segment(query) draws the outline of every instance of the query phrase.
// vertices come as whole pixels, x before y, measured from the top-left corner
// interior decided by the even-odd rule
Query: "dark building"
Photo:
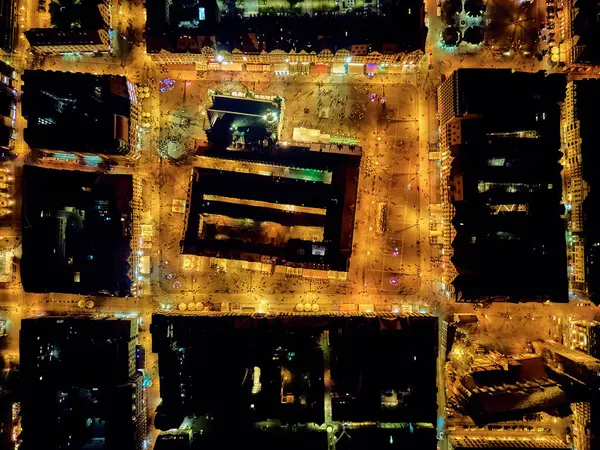
[[[22,76],[23,82],[22,106],[23,114],[27,121],[24,138],[30,147],[35,148],[71,152],[83,152],[113,155],[126,155],[130,153],[135,133],[137,107],[132,85],[123,76],[100,75],[33,70],[26,70]]]
[[[315,269],[346,271],[351,253],[360,156],[360,151],[346,153],[319,148],[313,149],[278,148],[258,146],[249,152],[227,152],[226,158],[260,162],[277,166],[289,167],[282,177],[194,168],[189,194],[185,233],[182,243],[182,253],[209,256]],[[220,148],[209,150],[208,156],[223,157]]]
[[[110,50],[109,28],[111,27],[111,2],[107,0],[81,0],[77,2],[49,2],[49,11],[51,18],[51,28],[36,28],[25,31],[25,35],[33,51],[40,54],[46,54],[72,52],[82,52],[105,51]]]
[[[17,2],[13,0],[0,0],[0,49],[1,49],[7,52],[12,52],[15,48],[18,37],[18,27],[16,17]]]
[[[370,422],[403,423],[418,422],[436,424],[436,364],[438,353],[438,326],[436,317],[414,315],[415,317],[408,316],[337,320],[331,319],[329,323],[329,338],[331,357],[332,400],[333,420],[343,422]]]
[[[24,32],[32,48],[40,49],[41,53],[95,51],[108,49],[108,33],[104,30],[83,30],[75,29],[66,31],[55,28],[46,28],[42,29],[31,29]]]
[[[108,450],[141,450],[146,436],[146,405],[141,374],[135,371],[135,352],[137,341],[137,321],[120,319],[95,319],[71,317],[39,317],[22,320],[20,335],[20,347],[22,386],[22,399],[23,449],[37,450],[41,448],[50,450],[70,448],[95,448],[101,445]]]
[[[131,216],[132,178],[127,175],[103,175],[96,173],[47,169],[25,165],[23,176],[23,254],[21,264],[21,276],[24,289],[28,292],[59,292],[129,296],[132,272],[129,261],[131,256],[130,242],[132,230]]]
[[[441,86],[439,111],[444,135],[444,168],[445,210],[453,228],[444,235],[449,260],[456,271],[456,278],[447,280],[453,284],[457,299],[464,301],[502,298],[514,301],[567,301],[567,265],[565,243],[564,207],[561,203],[560,107],[558,103],[564,90],[564,79],[545,78],[542,74],[513,73],[509,70],[467,70],[461,69],[450,76]]]
[[[138,345],[136,348],[136,366],[137,370],[144,371],[146,368],[146,354],[145,349],[142,345]]]
[[[288,325],[276,320],[261,321],[251,317],[194,317],[153,315],[152,327],[153,352],[158,353],[160,384],[162,402],[157,411],[155,427],[165,430],[179,427],[185,416],[208,414],[215,418],[215,426],[221,427],[235,420],[241,429],[261,420],[272,418],[287,423],[324,423],[323,412],[324,387],[323,380],[323,349],[318,345],[324,330],[309,321],[292,322]]]
[[[212,47],[215,43],[216,28],[220,20],[220,13],[216,0],[176,0],[172,2],[161,0],[155,0],[147,3],[148,15],[146,24],[147,30],[147,46],[148,52],[159,52],[163,49],[175,52],[188,52],[199,53],[205,47]]]
[[[17,75],[15,70],[4,62],[0,61],[0,160],[9,157],[14,145],[14,136],[13,138],[15,124],[17,104],[17,91],[16,89]]]
[[[297,2],[294,7],[279,11],[280,5],[251,1],[241,4],[225,1],[220,12],[216,0],[152,0],[148,2],[147,49],[149,54],[156,54],[160,52],[200,54],[204,47],[214,48],[217,42],[219,50],[231,52],[235,49],[251,54],[280,50],[286,52],[319,52],[326,50],[333,52],[343,49],[349,50],[358,45],[365,47],[366,53],[379,52],[423,50],[427,31],[424,22],[424,8],[422,2],[411,0],[400,3],[386,0],[378,2],[367,0],[360,6],[353,0],[349,0],[327,12],[322,9],[311,11],[311,6],[306,7]],[[194,58],[173,58],[171,62],[192,63]]]
[[[155,425],[160,429],[178,428],[185,416],[209,414],[213,419],[210,429],[218,429],[233,421],[239,424],[240,432],[251,428],[253,423],[269,420],[294,426],[309,423],[324,424],[332,421],[404,423],[427,422],[432,429],[436,421],[436,390],[437,318],[420,314],[372,316],[333,316],[317,315],[309,317],[231,315],[179,316],[154,315],[152,326],[153,352],[158,353],[162,404],[158,407]]]
[[[566,50],[571,52],[568,59],[569,63],[578,65],[582,64],[587,65],[594,65],[600,63],[600,2],[597,0],[565,0],[563,8],[571,8],[567,17],[570,21],[564,25],[570,28],[570,32],[566,36],[572,36],[572,40],[567,41],[568,43],[575,42],[571,49],[567,46]]]

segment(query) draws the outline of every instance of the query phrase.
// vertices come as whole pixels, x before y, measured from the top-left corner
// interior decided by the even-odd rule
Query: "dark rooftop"
[[[129,351],[129,342],[138,335],[136,319],[91,319],[87,317],[44,316],[24,319],[21,324],[20,337],[21,371],[27,383],[35,383],[42,374],[49,385],[56,389],[66,388],[72,385],[91,388],[126,383],[133,374],[135,367],[130,364]],[[40,359],[40,348],[44,348]]]
[[[270,113],[275,113],[279,114],[279,105],[272,101],[247,98],[241,98],[228,96],[216,95],[213,98],[213,103],[209,110],[210,111],[230,113],[245,115],[262,117]]]
[[[17,22],[15,19],[15,4],[13,0],[0,0],[0,49],[9,52],[13,51],[18,39],[18,31]]]
[[[108,37],[107,33],[110,26],[110,19],[102,15],[100,7],[107,11],[111,7],[103,0],[59,0],[48,3],[51,23],[51,27],[45,28],[34,28],[27,30],[24,34],[32,47],[67,45],[71,46],[86,45],[94,45],[98,46],[104,44],[108,45]],[[100,31],[103,31],[104,41],[102,37]]]
[[[70,30],[74,29],[89,30],[96,30],[110,24],[105,24],[99,8],[103,3],[103,0],[62,0],[50,2],[49,7],[51,18],[51,23],[54,28],[62,30]]]
[[[164,0],[149,0],[148,5],[148,52],[158,52],[162,49],[174,52],[200,52],[203,46],[212,46],[210,40],[218,41],[220,49],[231,51],[237,48],[245,52],[269,52],[273,50],[319,52],[326,49],[335,52],[342,49],[350,49],[353,44],[367,44],[372,51],[380,51],[387,44],[396,44],[399,51],[407,52],[424,49],[426,33],[423,3],[417,0],[399,3],[391,1],[382,1],[376,6],[370,2],[361,8],[349,8],[345,11],[335,10],[327,10],[328,6],[315,6],[315,10],[305,14],[300,1],[296,7],[278,10],[267,3],[259,2],[256,11],[248,9],[250,5],[244,5],[245,11],[240,11],[235,7],[230,7],[224,11],[219,11],[214,1],[204,0],[197,1],[177,0],[170,6],[172,17],[165,15],[166,6]],[[201,8],[205,9],[204,20],[195,21],[195,12]],[[185,37],[205,42],[194,42],[192,46],[182,42]],[[193,23],[188,16],[194,18]]]
[[[575,35],[579,37],[576,47],[576,52],[575,63],[596,64],[600,63],[600,2],[597,0],[575,0],[573,9],[576,13],[573,23],[573,30]]]
[[[452,83],[453,97],[442,94],[441,107],[445,121],[466,116],[457,125],[460,129],[451,146],[452,160],[448,182],[455,213],[452,223],[456,231],[452,261],[459,274],[453,282],[459,299],[466,301],[503,298],[515,301],[567,301],[567,270],[561,190],[560,113],[558,102],[564,94],[564,78],[546,78],[539,74],[514,73],[500,70],[461,69],[442,85],[441,93]],[[494,85],[492,97],[480,94]]]
[[[39,28],[26,30],[25,34],[31,46],[58,45],[99,45],[103,43],[101,36],[98,30],[84,30],[76,29],[64,30],[56,28]]]
[[[472,115],[495,115],[504,122],[509,121],[514,115],[518,114],[522,117],[523,112],[542,106],[563,101],[566,80],[564,76],[559,74],[548,74],[543,71],[535,73],[515,72],[510,69],[457,69],[445,81],[458,95],[453,96],[453,102],[446,104],[444,97],[439,98],[442,121],[446,117],[461,117],[467,114]],[[510,99],[518,99],[516,103]]]
[[[216,429],[232,420],[242,429],[258,422],[280,420],[282,424],[324,423],[328,408],[324,402],[326,380],[323,375],[327,364],[331,365],[331,396],[334,421],[379,421],[394,423],[425,422],[432,428],[436,420],[436,396],[437,318],[427,315],[405,315],[349,317],[317,314],[311,316],[265,315],[252,317],[243,315],[211,315],[189,316],[154,314],[151,327],[153,348],[159,358],[162,404],[158,410],[156,425],[160,430],[178,427],[185,415],[211,413]]]
[[[109,448],[114,449],[132,449],[141,448],[141,443],[146,433],[146,413],[140,406],[145,405],[145,394],[142,388],[142,375],[136,372],[135,347],[137,343],[137,319],[94,319],[90,317],[56,316],[23,318],[19,335],[22,385],[27,387],[20,391],[22,431],[19,437],[24,450],[35,450],[42,449],[55,450],[68,448],[87,449]]]
[[[111,154],[127,154],[129,150],[129,121],[131,110],[128,82],[125,77],[119,76],[32,70],[26,70],[22,76],[23,82],[22,106],[23,114],[27,121],[24,138],[31,147],[44,149]]]
[[[129,260],[130,252],[131,216],[132,178],[127,175],[103,175],[96,173],[47,169],[25,165],[23,177],[23,255],[21,263],[21,275],[24,291],[29,292],[57,292],[127,296],[131,285]]]
[[[346,271],[351,251],[359,158],[340,158],[331,184],[303,179],[277,177],[195,168],[189,202],[190,206],[182,248],[182,252],[209,256],[260,261],[262,255],[271,257],[275,264],[298,264],[310,267]],[[207,194],[219,198],[206,198]],[[277,205],[290,205],[287,209]]]

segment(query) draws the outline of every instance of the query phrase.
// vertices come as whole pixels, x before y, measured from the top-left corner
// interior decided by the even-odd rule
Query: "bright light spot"
[[[220,63],[224,61],[225,58],[224,57],[222,54],[217,54],[216,57],[216,61]]]

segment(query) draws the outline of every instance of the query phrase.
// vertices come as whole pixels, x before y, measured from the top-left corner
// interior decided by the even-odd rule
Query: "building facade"
[[[571,320],[565,321],[563,317],[562,335],[562,343],[571,349],[581,351],[595,358],[600,358],[600,322],[595,321],[577,320]]]
[[[13,151],[15,143],[14,136],[18,94],[17,91],[17,73],[13,68],[0,60],[0,159],[5,158]]]
[[[591,450],[591,432],[590,428],[591,420],[591,406],[589,402],[576,402],[571,405],[572,413],[572,428],[573,446],[574,450]]]
[[[577,85],[576,81],[569,81],[567,85],[565,101],[562,110],[562,114],[563,164],[563,178],[565,199],[567,203],[567,225],[568,241],[567,252],[569,267],[570,290],[577,292],[586,292],[585,262],[585,247],[583,213],[583,205],[588,193],[588,187],[583,177],[582,164],[582,141],[580,133],[580,124],[577,112]]]
[[[455,211],[450,196],[448,181],[453,158],[450,151],[450,147],[453,141],[459,142],[460,122],[453,122],[456,117],[456,106],[457,72],[453,72],[438,88],[438,110],[440,135],[439,142],[439,148],[441,156],[441,192],[442,214],[441,224],[442,232],[442,288],[447,296],[454,295],[454,289],[451,283],[458,274],[451,261],[454,251],[451,244],[455,237],[456,233],[452,223]]]
[[[367,64],[377,64],[383,67],[389,67],[391,71],[407,70],[421,61],[424,53],[420,51],[408,53],[401,53],[385,54],[377,52],[368,53],[365,49],[352,51],[340,50],[335,53],[325,49],[321,53],[301,51],[297,53],[274,50],[270,52],[250,53],[241,51],[236,49],[231,52],[217,51],[210,47],[203,47],[197,53],[185,53],[171,52],[164,49],[154,53],[149,53],[154,62],[167,65],[174,64],[194,64],[199,71],[209,70],[209,63],[212,70],[216,69],[214,64],[218,64],[218,69],[224,71],[233,70],[234,64],[239,64],[249,71],[255,71],[256,65],[260,65],[262,71],[274,70],[274,65],[282,63],[315,65],[322,64],[344,63],[349,62]]]
[[[596,198],[598,166],[599,159],[596,150],[598,145],[596,111],[597,105],[600,100],[600,81],[592,78],[587,80],[572,80],[567,83],[565,97],[561,113],[561,124],[563,179],[563,196],[566,209],[567,229],[567,246],[569,285],[570,289],[574,294],[584,298],[588,296],[597,304],[600,300],[597,293],[599,285],[597,280],[600,269],[597,262],[600,245],[600,234],[597,230],[600,218],[596,212],[598,208]]]

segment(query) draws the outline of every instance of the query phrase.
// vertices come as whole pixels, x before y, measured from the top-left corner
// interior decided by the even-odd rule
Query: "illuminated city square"
[[[0,449],[43,450],[148,450],[264,448],[463,450],[516,448],[592,450],[598,447],[600,353],[597,114],[600,97],[599,0],[218,0],[0,0]]]

